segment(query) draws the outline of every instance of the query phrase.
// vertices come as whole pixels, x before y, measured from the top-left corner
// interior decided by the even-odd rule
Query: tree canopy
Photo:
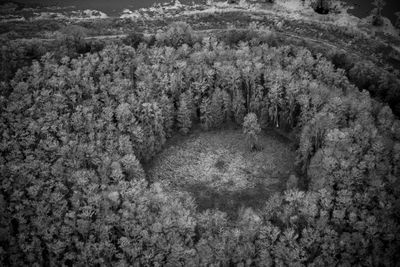
[[[217,265],[298,266],[377,265],[392,266],[399,262],[400,233],[399,229],[400,123],[389,107],[371,98],[370,94],[352,84],[343,72],[321,55],[315,56],[304,47],[290,46],[272,47],[267,44],[254,44],[243,42],[236,46],[229,46],[211,36],[198,41],[188,37],[191,29],[175,27],[167,33],[178,34],[176,40],[167,41],[161,32],[157,38],[158,45],[149,46],[142,44],[135,48],[120,44],[111,45],[102,50],[73,58],[48,54],[17,72],[9,83],[4,83],[0,100],[0,172],[2,176],[0,187],[0,260],[4,266],[47,265],[143,265],[200,266]],[[148,182],[142,166],[163,148],[167,138],[177,131],[188,133],[194,123],[199,122],[206,129],[217,128],[229,120],[244,126],[252,136],[258,132],[257,118],[264,126],[279,127],[285,124],[298,134],[298,160],[308,185],[308,191],[290,190],[272,197],[258,213],[247,212],[233,225],[221,211],[197,212],[193,198],[182,192],[165,192],[160,184]]]

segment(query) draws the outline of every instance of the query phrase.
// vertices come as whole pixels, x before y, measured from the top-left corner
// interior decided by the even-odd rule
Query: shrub
[[[184,44],[187,44],[191,46],[197,41],[193,33],[193,31],[190,25],[184,22],[175,22],[170,25],[166,31],[160,31],[155,35],[156,41],[157,46],[171,46],[176,48]]]
[[[135,32],[131,32],[133,33],[128,34],[128,36],[123,39],[123,43],[126,45],[129,45],[135,48],[136,49],[139,45],[140,43],[145,42],[144,35],[141,33]]]
[[[312,7],[317,13],[322,14],[327,14],[331,11],[332,5],[332,0],[314,0],[311,4]]]

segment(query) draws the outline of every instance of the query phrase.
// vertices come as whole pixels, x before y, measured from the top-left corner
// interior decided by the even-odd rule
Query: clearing
[[[195,130],[187,136],[177,135],[169,141],[165,149],[152,160],[147,167],[149,181],[161,183],[168,190],[188,191],[194,198],[200,211],[211,209],[216,209],[226,212],[230,218],[236,218],[238,209],[250,207],[254,209],[260,208],[270,196],[277,192],[285,191],[285,184],[290,175],[295,173],[295,152],[290,142],[272,130],[263,130],[260,137],[261,151],[250,151],[247,146],[241,129],[230,129],[207,131]]]

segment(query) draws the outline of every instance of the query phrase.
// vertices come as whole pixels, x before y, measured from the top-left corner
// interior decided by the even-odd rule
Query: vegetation
[[[344,70],[335,68],[333,64],[321,55],[314,55],[306,48],[293,45],[271,46],[265,42],[243,42],[227,44],[210,35],[203,38],[193,34],[187,25],[179,24],[166,31],[157,34],[155,45],[140,44],[136,48],[122,44],[107,45],[104,49],[81,55],[47,54],[29,64],[12,74],[3,64],[0,103],[0,172],[2,176],[0,187],[0,258],[3,266],[48,265],[148,265],[201,266],[215,265],[300,266],[374,265],[393,266],[399,262],[400,234],[399,198],[400,194],[400,123],[387,105],[373,99],[365,89],[374,88],[387,100],[391,99],[381,88],[391,89],[398,81],[377,87],[372,85],[387,83],[362,74],[367,67],[355,65],[347,78]],[[142,166],[161,151],[168,137],[177,131],[188,133],[198,121],[207,130],[218,129],[226,122],[248,125],[248,112],[254,113],[263,127],[275,127],[293,132],[297,137],[297,162],[307,190],[291,189],[267,199],[258,212],[244,209],[235,222],[230,221],[225,213],[217,210],[198,211],[190,195],[179,190],[167,190],[162,184],[149,182]],[[12,56],[10,61],[21,58]],[[357,80],[362,87],[355,86]]]
[[[397,12],[395,13],[396,17],[395,28],[396,26],[399,30],[400,28],[400,12]]]
[[[314,0],[311,5],[317,13],[324,14],[328,14],[331,10],[332,12],[333,2],[334,4],[335,0]]]
[[[373,19],[372,24],[376,26],[381,26],[383,25],[382,12],[383,8],[386,4],[387,3],[383,0],[375,0],[371,3],[376,7],[372,10]]]
[[[188,106],[189,105],[188,101],[189,101],[188,95],[186,94],[182,94],[180,98],[179,104],[179,108],[177,112],[177,115],[178,127],[181,133],[186,134],[189,132],[192,125],[191,116],[192,115],[190,110]],[[171,127],[174,125],[172,124],[169,126]]]
[[[232,124],[224,124],[222,129],[203,131],[200,127],[193,129],[191,133],[184,137],[177,135],[167,142],[166,146],[146,167],[149,180],[155,183],[160,183],[166,191],[176,191],[189,192],[194,199],[198,211],[202,212],[208,209],[217,209],[227,213],[227,218],[234,221],[240,214],[240,207],[249,207],[257,211],[263,208],[266,201],[274,194],[285,190],[285,183],[291,172],[295,173],[295,153],[290,144],[287,140],[283,140],[271,130],[260,133],[258,139],[259,144],[265,148],[262,150],[252,151],[248,149],[248,145],[240,129]]]
[[[260,134],[261,130],[260,126],[257,119],[257,115],[253,113],[250,113],[245,116],[243,124],[243,132],[246,136],[246,140],[251,150],[259,148],[258,141],[258,135]]]

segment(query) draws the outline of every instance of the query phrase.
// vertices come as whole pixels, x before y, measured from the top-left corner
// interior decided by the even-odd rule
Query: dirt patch
[[[231,218],[235,218],[238,209],[249,207],[256,209],[261,207],[270,196],[285,189],[285,184],[290,174],[294,172],[295,153],[292,144],[269,132],[262,132],[260,138],[261,150],[251,151],[246,145],[245,139],[240,129],[225,130],[202,132],[196,132],[187,136],[182,136],[178,142],[174,142],[154,158],[147,173],[150,181],[162,183],[169,190],[183,190],[189,192],[195,199],[199,210],[216,209],[227,212]]]

